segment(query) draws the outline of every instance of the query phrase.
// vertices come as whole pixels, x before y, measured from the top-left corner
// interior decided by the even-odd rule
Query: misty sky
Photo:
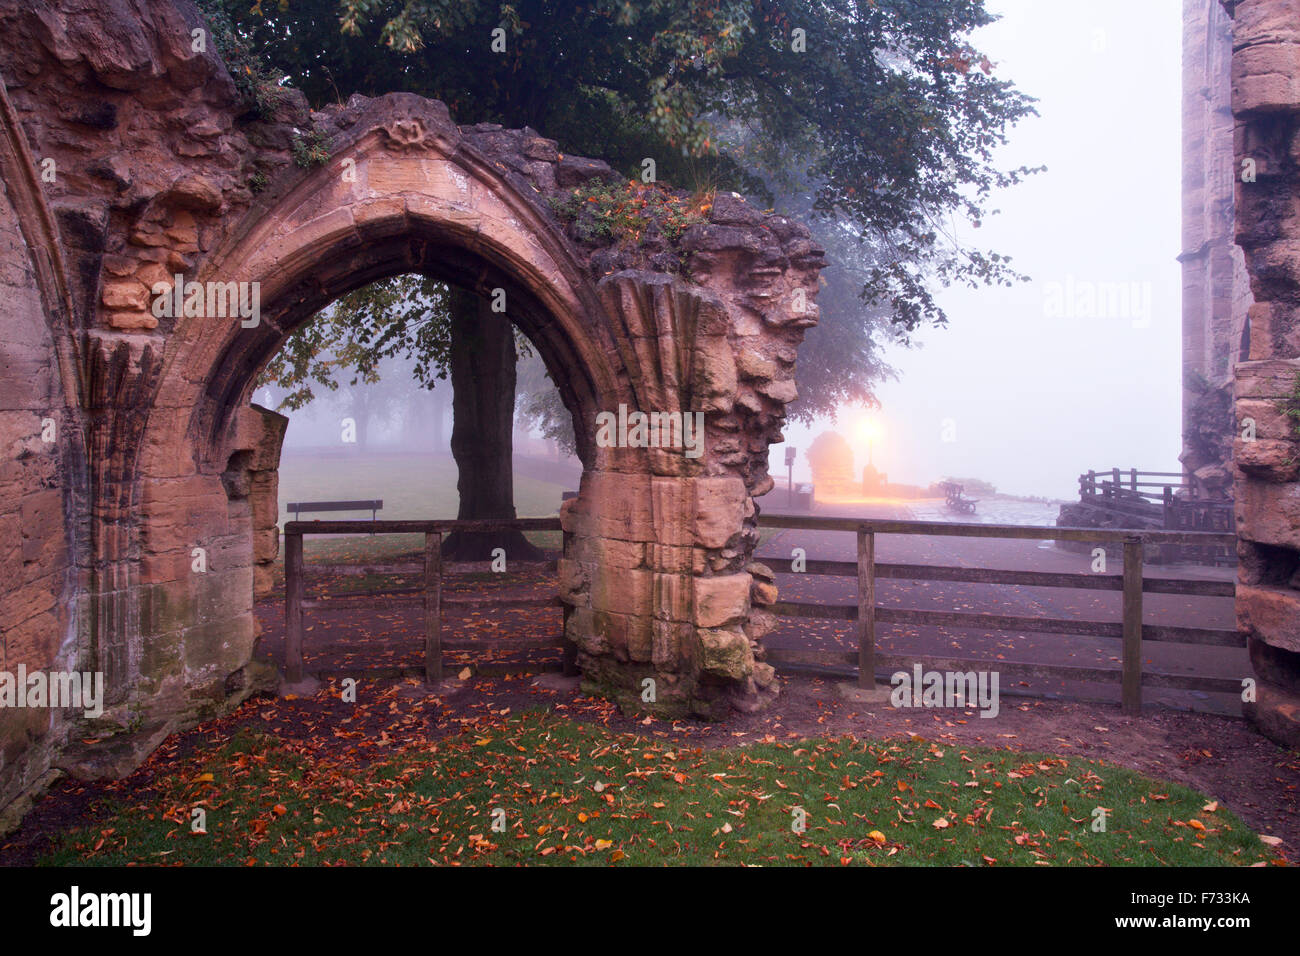
[[[1091,0],[1087,5],[1054,0],[988,0],[1002,21],[976,35],[976,43],[997,63],[996,72],[1037,98],[1040,115],[1015,127],[1001,166],[1046,165],[1050,168],[997,197],[991,206],[1002,211],[965,235],[978,245],[1006,254],[1031,281],[1013,288],[947,289],[939,297],[951,320],[947,329],[923,329],[913,350],[891,349],[888,357],[901,376],[879,388],[884,436],[874,444],[874,462],[894,481],[925,484],[946,475],[984,478],[1008,493],[1074,498],[1080,471],[1115,467],[1177,472],[1180,447],[1180,194],[1181,0]],[[785,435],[800,451],[796,480],[807,475],[803,451],[823,427],[790,426]],[[1087,283],[1131,290],[1131,301],[1102,299],[1088,316]],[[835,428],[860,445],[855,423],[862,413],[850,409]],[[782,445],[772,451],[773,472],[784,476]],[[855,467],[867,463],[864,446]],[[946,419],[951,438],[941,440]]]

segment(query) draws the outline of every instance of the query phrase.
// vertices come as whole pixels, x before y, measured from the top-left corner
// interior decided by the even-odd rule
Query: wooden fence
[[[759,527],[857,533],[857,562],[806,560],[805,574],[857,577],[857,603],[843,606],[780,601],[771,610],[785,617],[857,621],[857,651],[851,652],[767,649],[767,660],[776,664],[855,669],[860,687],[874,685],[877,667],[893,670],[919,664],[935,670],[964,672],[984,668],[1023,678],[1053,678],[1089,682],[1120,682],[1123,709],[1128,714],[1140,714],[1143,685],[1206,691],[1240,692],[1240,680],[1146,671],[1142,667],[1142,641],[1245,647],[1245,638],[1235,630],[1143,624],[1143,592],[1209,596],[1233,596],[1235,583],[1143,577],[1144,543],[1227,548],[1235,543],[1233,535],[1192,532],[1130,531],[858,519],[814,516],[761,516]],[[972,628],[1119,639],[1122,643],[1122,665],[1119,669],[878,654],[875,633],[877,623]],[[877,563],[876,536],[880,534],[927,535],[1005,539],[1054,540],[1123,545],[1122,574],[1065,573]],[[1122,591],[1122,609],[1119,621],[1095,621],[881,607],[876,604],[875,585],[878,578]],[[760,559],[778,573],[792,571],[792,559]]]
[[[1143,472],[1136,469],[1124,469],[1114,468],[1107,471],[1091,470],[1079,476],[1080,498],[1085,501],[1101,498],[1116,501],[1131,501],[1144,499],[1159,506],[1174,493],[1186,487],[1186,477],[1181,473]]]
[[[1079,477],[1080,502],[1127,519],[1135,519],[1173,531],[1199,531],[1230,534],[1234,526],[1233,502],[1226,500],[1198,497],[1195,489],[1181,473],[1142,472],[1137,470],[1113,468],[1108,471],[1091,470]],[[1165,563],[1184,561],[1218,565],[1231,565],[1236,563],[1235,543],[1225,546],[1179,545],[1168,541],[1161,546],[1161,560]]]
[[[1120,683],[1124,712],[1140,713],[1143,686],[1239,693],[1239,680],[1143,671],[1142,641],[1245,648],[1245,639],[1237,630],[1143,624],[1143,593],[1232,597],[1235,583],[1143,576],[1144,544],[1232,548],[1236,538],[1222,533],[1111,530],[882,520],[815,516],[761,516],[759,527],[856,533],[857,561],[806,560],[804,574],[857,578],[857,603],[836,605],[781,601],[771,608],[778,615],[794,618],[856,621],[857,650],[853,652],[767,649],[767,660],[778,665],[846,669],[863,687],[874,684],[878,668],[893,670],[919,664],[941,672],[994,669],[1014,677]],[[443,613],[447,607],[533,607],[554,605],[556,598],[443,598],[442,586],[447,567],[441,557],[442,536],[452,531],[561,530],[558,517],[507,521],[337,521],[289,522],[285,527],[286,616],[286,678],[293,683],[303,678],[303,614],[308,611],[421,606],[425,624],[425,662],[421,673],[430,682],[441,680],[443,651],[562,649],[564,671],[574,673],[574,650],[559,633],[552,638],[446,641],[441,636]],[[876,647],[876,624],[901,624],[1088,636],[1122,641],[1121,669],[879,654]],[[1069,573],[881,563],[876,560],[876,536],[882,534],[923,535],[1032,540],[1054,540],[1123,545],[1122,574]],[[1118,622],[883,607],[876,604],[876,581],[881,578],[1112,591],[1122,592],[1122,610]],[[329,567],[345,573],[423,573],[421,587],[312,599],[305,594],[303,536],[371,534],[422,533],[425,540],[423,564],[375,563]],[[792,559],[763,559],[776,572],[791,572]]]
[[[443,597],[442,588],[446,574],[460,566],[443,563],[441,551],[443,535],[452,531],[481,532],[515,529],[522,531],[560,531],[560,518],[481,521],[294,521],[286,523],[284,561],[286,589],[285,676],[291,684],[303,680],[303,614],[309,611],[389,608],[415,605],[423,609],[425,637],[423,669],[408,674],[405,668],[365,671],[366,676],[422,676],[432,684],[443,677],[443,652],[465,650],[518,652],[543,649],[559,649],[564,651],[562,669],[572,673],[574,664],[573,648],[563,639],[563,631],[551,638],[447,641],[442,636],[444,610],[456,607],[537,607],[557,605],[557,598]],[[352,593],[342,597],[309,597],[306,593],[303,541],[305,535],[377,534],[424,534],[423,563],[368,562],[349,565],[329,564],[331,572],[347,574],[422,574],[420,587]],[[516,668],[476,664],[480,670],[512,670]],[[529,666],[527,670],[547,669]]]

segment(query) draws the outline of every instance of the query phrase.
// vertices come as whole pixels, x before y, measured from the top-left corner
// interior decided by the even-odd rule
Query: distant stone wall
[[[1264,732],[1290,747],[1300,746],[1300,447],[1294,423],[1284,413],[1300,380],[1300,0],[1245,0],[1224,5],[1233,14],[1232,103],[1234,117],[1235,169],[1249,159],[1257,170],[1254,183],[1236,177],[1236,240],[1244,251],[1255,301],[1250,311],[1250,359],[1235,366],[1235,412],[1237,428],[1254,423],[1254,441],[1238,436],[1234,444],[1236,514],[1240,561],[1237,603],[1238,626],[1246,636],[1258,683],[1257,699],[1244,707]]]
[[[1244,256],[1234,241],[1234,182],[1239,171],[1234,164],[1231,92],[1232,21],[1219,0],[1184,0],[1182,234],[1183,392],[1183,464],[1195,481],[1196,491],[1214,497],[1231,494],[1232,391],[1233,367],[1244,356],[1248,311],[1252,302]]]

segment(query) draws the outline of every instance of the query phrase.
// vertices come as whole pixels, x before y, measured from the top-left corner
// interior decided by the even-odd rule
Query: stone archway
[[[4,166],[6,184],[37,181],[46,161],[61,172],[42,187],[59,232],[26,256],[67,275],[68,321],[48,312],[51,355],[67,355],[75,463],[61,478],[64,526],[79,569],[67,607],[70,657],[106,675],[108,707],[96,733],[116,741],[59,758],[79,772],[121,771],[163,733],[238,700],[255,686],[253,580],[274,553],[274,476],[283,421],[248,404],[255,375],[293,329],[338,295],[381,277],[418,270],[476,289],[504,289],[511,318],[537,346],[573,415],[584,471],[579,497],[561,515],[571,541],[560,567],[561,595],[588,690],[639,705],[643,678],[655,678],[659,711],[712,716],[759,707],[775,693],[772,669],[761,661],[772,588],[754,580],[755,499],[771,488],[766,455],[795,396],[793,365],[804,328],[816,322],[815,293],[823,257],[804,227],[724,195],[675,239],[647,234],[635,241],[579,240],[548,202],[613,172],[599,161],[569,156],[532,130],[456,126],[444,105],[405,94],[352,99],[314,114],[291,92],[266,117],[245,113],[231,79],[213,52],[194,52],[189,40],[203,20],[182,0],[145,0],[129,31],[108,10],[35,13],[5,0],[0,17],[10,39],[0,69],[14,104],[10,134],[30,155]],[[598,415],[622,410],[703,416],[705,444],[698,458],[680,448],[614,447],[598,439]],[[258,289],[256,322],[218,307],[221,294]],[[181,309],[163,308],[180,275]],[[206,571],[194,571],[193,549],[204,548]],[[190,289],[202,289],[199,306],[183,307]]]
[[[166,345],[153,413],[140,441],[149,453],[141,459],[141,535],[148,562],[145,621],[161,620],[174,630],[140,635],[151,644],[198,639],[213,680],[236,671],[252,652],[249,549],[231,522],[245,520],[232,495],[232,470],[269,470],[247,400],[256,374],[291,330],[338,296],[379,277],[418,270],[470,288],[505,290],[509,316],[537,346],[573,415],[584,475],[578,498],[563,515],[572,546],[561,563],[562,599],[571,607],[567,628],[589,688],[631,702],[647,676],[656,680],[657,710],[714,715],[758,706],[775,692],[771,669],[753,657],[767,622],[755,608],[749,563],[756,540],[752,495],[767,491],[766,450],[792,397],[793,346],[811,317],[818,254],[796,226],[786,236],[808,259],[797,274],[763,217],[736,201],[720,203],[736,221],[699,229],[700,266],[717,268],[730,253],[729,271],[712,273],[719,280],[740,277],[742,288],[629,267],[592,277],[593,250],[575,249],[541,205],[500,172],[526,161],[541,193],[561,163],[554,144],[530,133],[457,128],[443,105],[398,93],[371,102],[361,98],[323,118],[331,159],[321,167],[278,180],[195,269],[195,289],[258,287],[262,311],[255,324],[234,315],[177,318]],[[597,441],[597,415],[620,410],[702,416],[706,437],[699,458],[678,449],[610,447]],[[189,555],[194,546],[222,554],[202,578],[191,573]],[[752,239],[764,240],[776,256],[757,281],[744,274],[757,263]],[[190,448],[193,472],[174,470],[180,448]],[[192,625],[175,608],[208,608]],[[604,173],[601,164],[586,163],[584,172]],[[197,516],[182,522],[177,507]]]

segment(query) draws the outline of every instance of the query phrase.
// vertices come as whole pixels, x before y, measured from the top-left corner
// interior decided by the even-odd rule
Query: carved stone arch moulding
[[[406,94],[353,98],[313,113],[302,96],[288,90],[267,117],[246,112],[220,59],[185,42],[198,14],[187,4],[140,0],[138,31],[113,30],[108,9],[0,7],[11,40],[2,47],[15,121],[31,138],[31,152],[66,172],[41,189],[56,217],[70,319],[86,340],[67,342],[77,417],[86,425],[86,474],[64,505],[67,525],[89,530],[90,547],[72,604],[109,681],[109,706],[87,739],[114,741],[111,760],[89,744],[63,761],[80,772],[120,771],[143,756],[165,730],[193,722],[262,686],[253,595],[265,594],[277,546],[274,484],[285,420],[248,403],[257,372],[293,330],[336,296],[379,278],[416,270],[479,290],[506,289],[511,319],[536,343],[574,414],[584,468],[579,496],[560,511],[567,535],[558,588],[587,688],[640,709],[715,717],[763,706],[778,687],[761,649],[775,595],[771,572],[755,562],[757,499],[769,490],[767,445],[779,439],[794,389],[795,349],[817,317],[815,297],[823,256],[803,225],[755,210],[737,196],[675,197],[694,217],[671,239],[651,229],[630,237],[582,229],[571,213],[575,194],[622,182],[608,164],[568,154],[534,130],[456,124],[443,104]],[[602,435],[600,424],[650,417],[667,441],[636,440],[635,425]],[[257,316],[230,312],[228,301],[249,302],[257,289]],[[17,196],[20,173],[4,165],[5,189]],[[206,554],[206,571],[193,572],[194,549]],[[191,286],[204,306],[186,313]]]

